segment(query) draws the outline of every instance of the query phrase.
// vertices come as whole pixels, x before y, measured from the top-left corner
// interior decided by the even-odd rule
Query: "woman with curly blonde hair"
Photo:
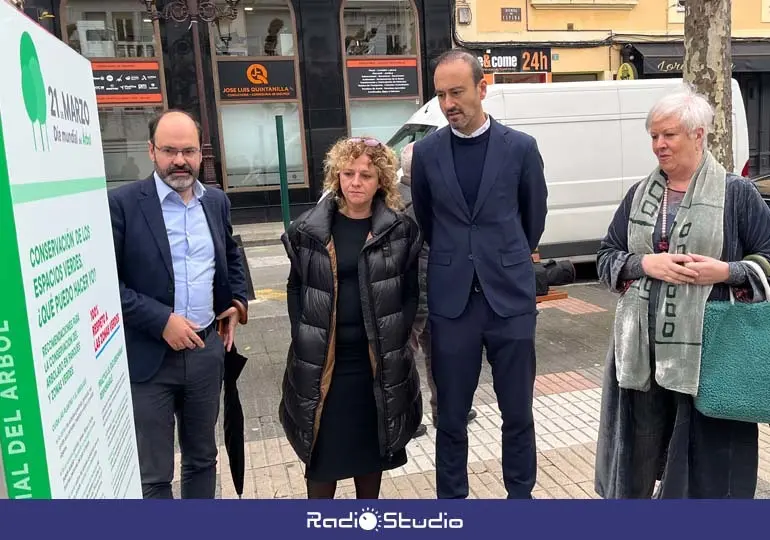
[[[325,187],[330,194],[292,223],[281,238],[292,263],[286,291],[292,338],[282,387],[279,417],[289,442],[306,467],[308,498],[334,498],[337,480],[354,477],[357,498],[378,498],[382,472],[406,464],[405,447],[421,422],[422,410],[419,376],[407,344],[418,302],[418,255],[423,244],[416,222],[400,211],[402,207],[396,178],[397,160],[392,150],[372,137],[357,137],[339,140],[327,154],[325,164]]]

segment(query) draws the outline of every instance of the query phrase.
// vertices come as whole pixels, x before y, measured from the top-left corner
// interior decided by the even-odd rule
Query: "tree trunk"
[[[685,58],[683,73],[685,81],[691,82],[699,92],[706,96],[715,109],[715,119],[708,138],[708,145],[717,160],[729,171],[734,170],[734,163],[732,147],[732,90],[731,86],[732,70],[731,37],[731,0],[685,0],[685,28],[684,32]]]

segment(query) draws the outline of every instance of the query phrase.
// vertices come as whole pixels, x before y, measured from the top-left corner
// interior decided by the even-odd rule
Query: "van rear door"
[[[545,174],[549,191],[546,227],[540,245],[541,255],[545,257],[567,257],[594,256],[621,198],[621,154],[619,104],[616,87],[613,83],[579,82],[519,86],[528,88],[512,88],[505,93],[505,117],[501,119],[506,125],[529,134],[536,138],[545,166]]]
[[[748,177],[749,172],[750,149],[747,114],[744,101],[739,83],[733,78],[731,87],[732,93],[733,146],[734,158],[734,172],[737,174]]]

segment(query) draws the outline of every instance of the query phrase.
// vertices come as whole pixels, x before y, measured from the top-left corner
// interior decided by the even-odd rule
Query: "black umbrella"
[[[231,474],[235,488],[240,499],[242,497],[245,471],[245,441],[243,408],[239,396],[237,385],[237,380],[246,364],[247,358],[239,353],[234,343],[230,351],[226,353],[223,385],[224,389],[224,411],[223,424],[225,445],[229,460]]]

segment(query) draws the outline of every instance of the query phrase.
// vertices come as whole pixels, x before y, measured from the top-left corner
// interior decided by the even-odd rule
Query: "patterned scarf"
[[[687,284],[675,285],[663,282],[659,288],[657,310],[655,314],[654,349],[656,381],[663,388],[696,396],[699,382],[703,321],[706,301],[713,287]],[[726,171],[715,159],[710,152],[706,151],[681,203],[669,235],[670,253],[692,253],[717,258],[721,257],[723,246],[723,226]],[[648,315],[650,295],[653,279],[646,276],[634,282],[618,302],[614,326],[615,357],[618,385],[623,388],[645,391],[650,387],[650,352]],[[653,235],[667,185],[658,167],[654,172],[639,184],[632,203],[628,227],[628,252],[641,255],[654,253]]]

